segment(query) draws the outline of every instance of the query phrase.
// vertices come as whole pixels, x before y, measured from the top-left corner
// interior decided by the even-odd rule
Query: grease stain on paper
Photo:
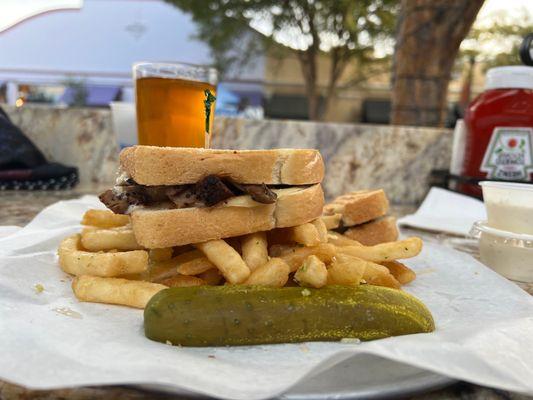
[[[426,268],[416,271],[417,276],[418,275],[426,274],[436,272],[438,271],[434,268]]]
[[[83,317],[81,314],[67,307],[58,307],[53,309],[52,310],[52,311],[65,316],[76,319],[82,319]]]

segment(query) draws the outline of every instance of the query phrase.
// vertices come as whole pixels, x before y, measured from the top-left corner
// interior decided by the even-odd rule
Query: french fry
[[[247,285],[257,285],[275,287],[282,287],[287,283],[290,270],[288,265],[280,258],[272,258],[265,264],[255,269],[244,283]]]
[[[178,269],[179,265],[183,264],[195,259],[204,257],[203,253],[195,249],[179,255],[170,259],[171,260],[152,262],[150,264],[150,281],[155,282],[159,282],[164,279],[169,278],[178,274]]]
[[[308,223],[297,226],[288,228],[283,228],[287,233],[289,240],[306,246],[315,246],[321,243],[320,236],[318,231],[316,227],[311,223]]]
[[[155,283],[140,281],[135,281],[118,278],[107,278],[84,275],[75,278],[72,283],[72,288],[75,295],[80,301],[122,305],[137,308],[144,309],[151,297],[160,291],[167,288],[165,285]]]
[[[177,272],[182,275],[194,276],[202,273],[214,268],[216,268],[215,265],[204,256],[201,256],[193,259],[180,264],[177,268]]]
[[[351,246],[337,247],[337,251],[342,254],[350,255],[361,258],[365,260],[379,263],[380,262],[391,261],[399,259],[411,258],[419,254],[422,248],[422,240],[417,237],[412,237],[407,239],[394,242],[389,242],[371,246]]]
[[[101,210],[91,209],[86,211],[82,219],[81,224],[84,225],[95,226],[101,228],[109,228],[118,227],[126,225],[130,223],[130,217],[127,215],[115,214],[109,210]]]
[[[161,283],[162,284],[169,287],[184,287],[199,286],[206,285],[206,282],[199,278],[198,277],[182,275],[178,275],[162,280]]]
[[[113,277],[128,274],[142,273],[148,269],[148,253],[143,250],[137,250],[121,252],[109,252],[105,253],[101,252],[94,253],[81,250],[81,245],[80,234],[66,238],[62,241],[58,249],[59,263],[62,269],[67,273],[78,276],[83,275],[90,275],[102,277]]]
[[[320,244],[320,236],[315,226],[311,223],[307,223],[302,225],[291,227],[274,229],[268,232],[268,242],[272,245],[281,244],[296,243],[308,246],[314,246]]]
[[[213,268],[209,270],[202,273],[197,276],[204,281],[206,285],[218,285],[222,282],[223,278],[222,274],[220,272],[217,268]]]
[[[327,281],[327,285],[333,285],[356,286],[360,284],[362,278],[363,278],[367,263],[363,260],[352,257],[348,257],[339,255],[331,265],[327,272],[328,272]]]
[[[278,257],[284,254],[286,254],[292,252],[295,248],[300,247],[290,244],[275,244],[269,247],[269,256],[272,257]]]
[[[152,262],[149,271],[149,281],[158,283],[165,279],[178,275],[177,267],[176,263],[172,260],[166,260],[168,261],[156,262]]]
[[[203,252],[206,256],[221,272],[227,281],[231,284],[236,284],[244,282],[249,276],[251,271],[237,251],[223,240],[214,240],[197,244],[196,247]]]
[[[149,252],[149,259],[156,262],[161,261],[166,261],[171,259],[173,255],[173,248],[169,247],[168,248],[150,249]]]
[[[248,266],[251,271],[253,271],[259,267],[267,263],[268,261],[267,237],[265,232],[257,232],[242,237],[241,242],[242,253],[242,257],[245,262]]]
[[[328,243],[331,243],[338,247],[351,246],[359,246],[362,245],[358,242],[352,239],[348,238],[342,234],[336,232],[330,231],[328,231]]]
[[[403,285],[412,282],[416,277],[416,273],[404,264],[397,261],[390,261],[388,262],[382,262],[381,264],[386,267],[399,283]]]
[[[318,233],[319,238],[321,243],[327,243],[328,239],[328,230],[324,222],[321,218],[319,218],[311,222],[311,224],[314,225]]]
[[[363,279],[369,284],[379,286],[383,286],[396,289],[400,289],[401,285],[389,271],[386,267],[372,262],[366,262],[366,268],[363,275]]]
[[[329,215],[324,215],[320,218],[324,223],[327,229],[330,230],[337,229],[340,225],[342,217],[342,213],[335,213],[337,214]]]
[[[324,263],[319,258],[314,255],[311,255],[305,260],[303,264],[296,272],[293,278],[302,286],[306,286],[316,288],[321,288],[327,284],[328,276],[328,271]]]
[[[125,251],[132,250],[140,250],[144,248],[137,243],[134,235],[133,230],[120,227],[119,228],[105,229],[93,229],[95,228],[84,229],[81,234],[81,243],[84,248],[90,251],[104,251],[116,249]]]
[[[318,258],[325,263],[329,263],[336,254],[336,249],[334,245],[327,243],[322,243],[317,246],[309,247],[301,247],[295,246],[291,249],[286,252],[278,257],[282,259],[289,265],[291,272],[295,272],[303,263],[307,257],[314,255],[318,257]]]

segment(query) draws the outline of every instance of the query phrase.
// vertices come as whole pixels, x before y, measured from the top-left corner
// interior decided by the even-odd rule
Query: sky
[[[483,6],[478,15],[478,23],[492,13],[496,11],[502,10],[506,10],[512,13],[520,13],[524,9],[528,9],[530,13],[533,13],[533,0],[486,0]]]
[[[485,26],[491,26],[494,21],[503,21],[503,19],[498,17],[499,13],[501,15],[502,11],[506,13],[505,17],[512,21],[528,20],[533,22],[533,0],[487,0],[480,11],[474,24],[474,27],[482,28]],[[509,51],[511,47],[509,41],[504,38],[499,40],[495,39],[489,42],[472,41],[464,40],[461,46],[464,49],[470,49],[474,48],[486,55],[491,56],[500,53]]]

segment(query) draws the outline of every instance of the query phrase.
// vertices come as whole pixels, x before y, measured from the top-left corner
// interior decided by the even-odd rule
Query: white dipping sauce
[[[528,234],[533,235],[533,203],[529,204],[514,204],[511,202],[506,202],[502,201],[498,202],[494,202],[485,200],[485,204],[487,212],[489,226],[499,229],[515,233]]]
[[[486,207],[489,226],[498,229],[518,234],[526,234],[533,235],[533,184],[522,183],[498,182],[487,181],[479,183],[482,187],[484,202]]]
[[[481,261],[492,269],[504,276],[512,280],[529,283],[533,283],[533,247],[524,247],[518,246],[511,241],[506,240],[485,232],[480,236],[479,247]]]

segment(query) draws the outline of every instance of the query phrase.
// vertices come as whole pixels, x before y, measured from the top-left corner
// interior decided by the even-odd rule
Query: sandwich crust
[[[123,150],[120,155],[121,168],[139,184],[146,185],[175,185],[195,183],[204,177],[211,174],[228,177],[236,182],[246,184],[271,184],[304,185],[320,183],[324,175],[324,163],[318,150],[306,149],[241,150],[226,150],[191,148],[181,148],[146,146],[133,146]]]
[[[389,216],[387,217],[379,218],[375,220],[359,225],[350,228],[345,231],[344,235],[351,239],[355,240],[366,246],[371,246],[386,242],[392,242],[397,240],[399,235],[395,217]]]
[[[324,215],[331,215],[338,213],[342,214],[342,220],[343,226],[352,226],[362,224],[386,215],[389,209],[389,203],[385,193],[382,189],[377,190],[365,190],[348,193],[338,197],[332,202],[328,204],[324,207]]]
[[[273,204],[263,204],[246,201],[240,202],[242,205],[223,205],[211,207],[162,210],[146,208],[133,211],[131,215],[133,230],[138,243],[147,248],[159,248],[184,245],[237,236],[260,231],[265,231],[278,227],[285,227],[301,225],[317,218],[321,215],[324,203],[323,192],[319,183],[309,187],[280,189],[275,190],[278,196],[277,202]],[[233,200],[232,204],[239,204],[239,201]],[[240,196],[245,200],[250,196]]]

